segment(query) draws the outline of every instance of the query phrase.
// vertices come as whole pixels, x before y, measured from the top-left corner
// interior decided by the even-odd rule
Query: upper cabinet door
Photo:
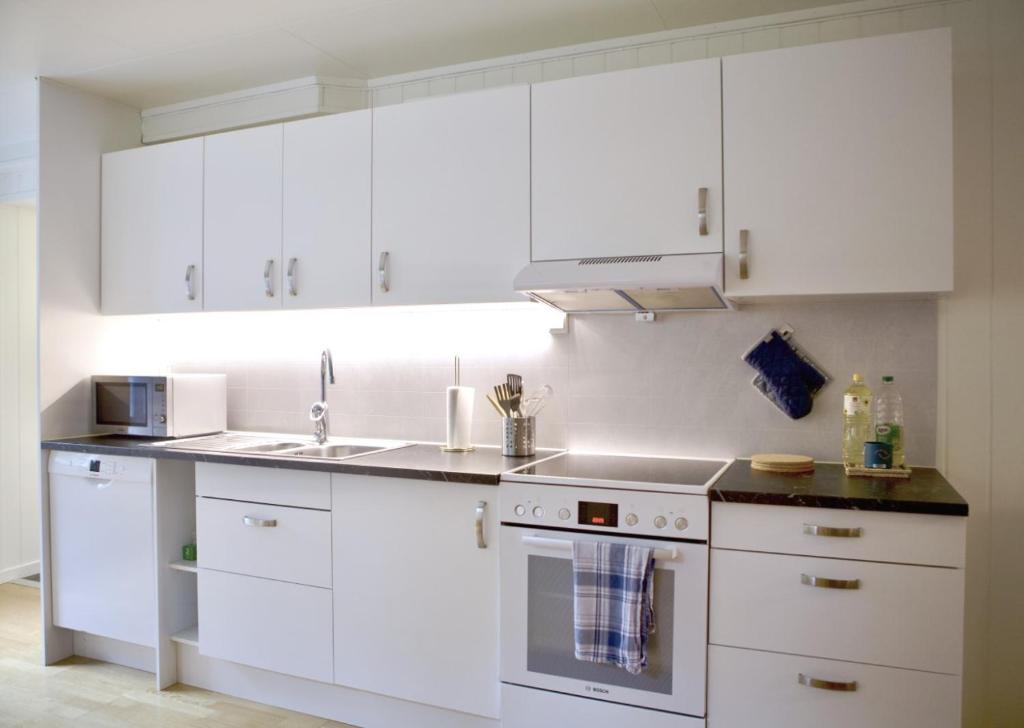
[[[284,308],[319,308],[370,305],[371,299],[367,262],[370,256],[371,174],[371,111],[356,111],[284,124],[283,243],[284,288],[282,293]]]
[[[374,305],[462,303],[524,300],[512,291],[513,278],[529,261],[529,161],[530,149],[529,87],[516,86],[384,107],[373,111],[373,301]]]
[[[109,153],[102,157],[102,255],[101,290],[102,312],[106,314],[131,314],[199,311],[203,307],[203,138]]]
[[[724,57],[723,61],[725,188],[728,196],[726,235],[726,293],[731,296],[942,292],[952,290],[952,126],[950,38],[948,28]]]
[[[276,124],[206,137],[205,186],[205,309],[210,310],[250,310],[282,308],[281,236],[282,232],[282,125]]]
[[[532,260],[547,260],[632,255],[722,252],[721,97],[720,60],[710,59],[546,82],[532,86]]]

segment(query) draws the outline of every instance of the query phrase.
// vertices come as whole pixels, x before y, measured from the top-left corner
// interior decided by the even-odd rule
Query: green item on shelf
[[[196,544],[185,544],[182,549],[182,556],[183,560],[188,561],[197,561],[197,549]]]

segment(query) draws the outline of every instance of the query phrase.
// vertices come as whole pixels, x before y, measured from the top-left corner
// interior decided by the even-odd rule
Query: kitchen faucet
[[[324,349],[321,355],[320,368],[321,394],[320,400],[312,405],[310,411],[310,418],[314,423],[314,436],[319,445],[323,445],[327,442],[329,435],[329,419],[327,399],[327,383],[334,384],[335,380],[332,355],[329,349]]]

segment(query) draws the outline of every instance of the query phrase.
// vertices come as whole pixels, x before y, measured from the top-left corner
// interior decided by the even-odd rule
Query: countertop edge
[[[965,517],[969,515],[969,507],[967,503],[938,503],[923,501],[893,500],[837,496],[801,494],[793,495],[741,492],[729,490],[716,490],[713,486],[709,493],[710,500],[717,502],[792,507],[807,507],[900,513]]]
[[[477,473],[446,470],[391,467],[356,462],[360,458],[344,461],[332,461],[276,457],[271,455],[237,454],[174,450],[150,446],[126,445],[99,445],[87,443],[76,443],[65,440],[45,440],[41,442],[41,450],[76,452],[148,458],[260,467],[265,467],[381,477],[393,477],[441,482],[498,486],[501,473]]]

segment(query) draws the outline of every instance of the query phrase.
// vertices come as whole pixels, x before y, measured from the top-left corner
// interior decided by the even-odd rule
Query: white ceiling
[[[0,0],[0,89],[44,74],[141,109],[309,75],[369,78],[585,42],[837,3],[845,0]]]

